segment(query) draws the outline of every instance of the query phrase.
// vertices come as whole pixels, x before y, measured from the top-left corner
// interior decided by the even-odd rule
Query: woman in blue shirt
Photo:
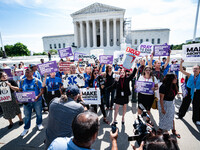
[[[61,87],[63,86],[62,79],[58,77],[56,77],[56,73],[54,72],[52,73],[50,73],[50,77],[47,77],[47,74],[45,74],[45,77],[43,81],[43,87],[46,86],[47,86],[47,92],[48,90],[47,95],[46,102],[49,109],[49,106],[52,99],[56,97],[60,97],[61,95]]]
[[[200,70],[200,66],[197,65],[193,66],[193,74],[191,74],[183,70],[182,63],[185,61],[181,59],[180,67],[180,71],[187,76],[188,76],[188,78],[187,87],[191,89],[190,94],[191,94],[191,98],[193,106],[193,113],[192,118],[193,122],[197,124],[198,125],[200,125],[200,97],[199,99],[200,95],[200,78],[199,74]]]

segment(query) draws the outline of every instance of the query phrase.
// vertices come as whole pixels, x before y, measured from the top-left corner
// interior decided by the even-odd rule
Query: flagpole
[[[2,58],[7,58],[7,57],[3,43],[1,33],[0,31],[0,36],[2,48],[3,50],[3,54]]]
[[[198,18],[199,10],[200,0],[198,0],[197,9],[195,22],[194,31],[193,38],[193,42],[195,42],[196,34],[197,26]]]

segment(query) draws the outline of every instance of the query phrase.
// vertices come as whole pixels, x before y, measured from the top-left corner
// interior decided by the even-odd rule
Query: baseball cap
[[[66,88],[66,93],[67,95],[71,95],[75,96],[79,94],[80,92],[79,88],[75,85],[72,85]]]
[[[31,68],[38,65],[35,64],[31,64],[30,67]]]
[[[178,62],[177,59],[174,59],[170,62]]]

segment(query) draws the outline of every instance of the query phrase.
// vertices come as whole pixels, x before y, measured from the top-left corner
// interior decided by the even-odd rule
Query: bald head
[[[74,137],[75,140],[79,143],[86,143],[90,142],[92,138],[98,131],[99,127],[99,123],[97,114],[96,114],[92,112],[88,111],[86,112],[81,113],[73,120],[72,125],[72,129]]]

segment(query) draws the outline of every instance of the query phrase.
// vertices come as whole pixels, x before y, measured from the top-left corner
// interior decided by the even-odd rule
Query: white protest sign
[[[104,55],[104,49],[93,49],[95,50],[90,50],[90,55],[92,56],[93,55],[97,57],[98,59],[100,55]]]
[[[149,42],[145,42],[141,43],[138,47],[138,51],[142,52],[140,54],[141,57],[148,56],[146,55],[150,56],[153,50],[153,44]]]
[[[85,86],[84,75],[82,74],[71,74],[69,75],[63,75],[62,78],[64,80],[63,84],[64,88],[66,88],[71,85]]]
[[[123,62],[122,63],[123,57],[125,52],[123,51],[114,51],[114,58],[113,63],[116,64],[122,64]]]
[[[134,61],[137,55],[138,57],[140,54],[140,52],[133,49],[129,47],[127,47],[125,55],[123,58],[123,68],[127,70],[130,70],[133,65]]]
[[[7,101],[11,101],[12,99],[11,95],[10,88],[7,84],[6,82],[0,82],[0,103],[6,102]]]
[[[200,43],[196,43],[198,44],[193,44],[183,45],[182,48],[183,55],[183,59],[188,62],[199,62],[200,60]]]
[[[98,88],[94,89],[96,88],[92,88],[86,89],[88,88],[83,88],[81,89],[82,95],[82,97],[86,105],[87,104],[101,104],[101,102],[100,89]]]

